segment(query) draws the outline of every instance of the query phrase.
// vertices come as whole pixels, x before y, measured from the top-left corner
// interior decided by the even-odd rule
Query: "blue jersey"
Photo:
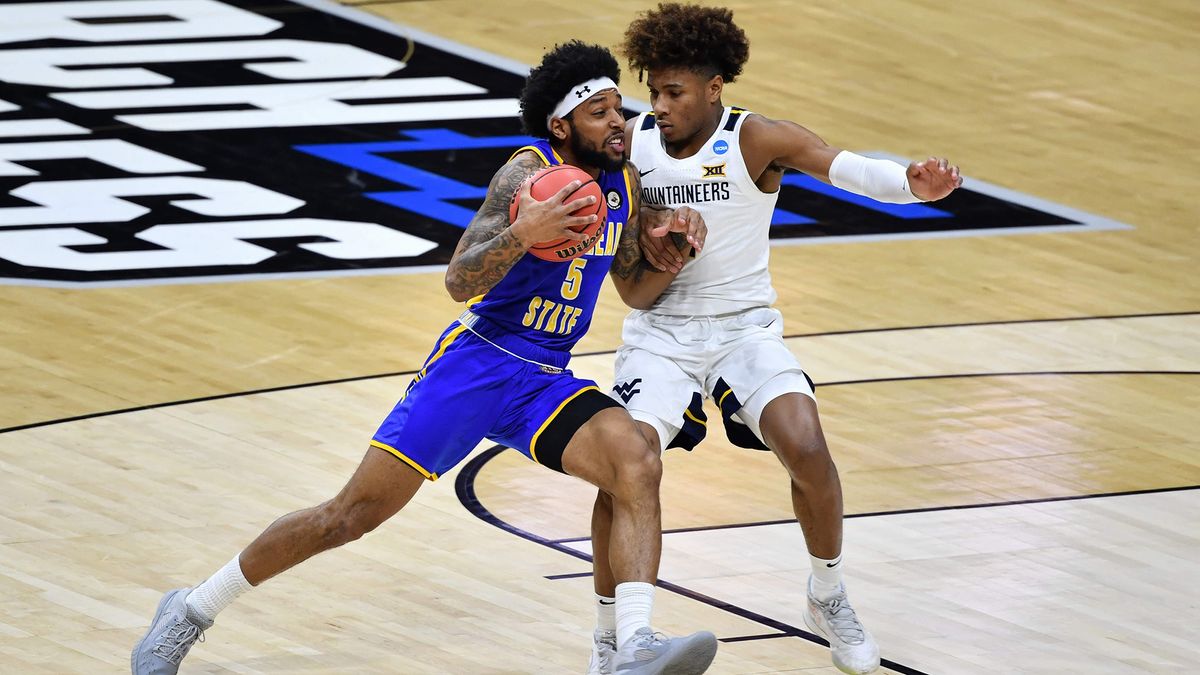
[[[470,303],[470,309],[446,329],[406,392],[372,438],[371,445],[399,458],[432,480],[458,464],[484,437],[516,449],[538,462],[562,472],[561,457],[574,432],[601,409],[618,405],[600,391],[593,380],[577,378],[567,368],[571,349],[589,327],[600,288],[612,262],[629,216],[629,180],[626,171],[600,174],[597,181],[606,199],[608,218],[593,251],[567,263],[545,261],[526,253],[494,288]],[[517,151],[534,151],[547,166],[563,163],[545,140]]]
[[[601,172],[597,181],[607,205],[607,219],[596,246],[588,253],[567,263],[546,261],[526,253],[498,284],[470,304],[471,312],[539,347],[556,351],[569,351],[588,330],[600,289],[619,245],[623,228],[628,221],[630,204],[629,193],[630,183],[626,168],[618,173]],[[534,151],[546,165],[557,165],[563,162],[545,139],[517,150],[514,155],[524,151]]]

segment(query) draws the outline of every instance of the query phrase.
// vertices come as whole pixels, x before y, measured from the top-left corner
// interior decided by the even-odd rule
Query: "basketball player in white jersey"
[[[904,203],[942,199],[962,183],[957,167],[938,157],[905,166],[832,148],[810,131],[792,122],[773,120],[722,104],[722,86],[739,75],[748,56],[748,40],[728,9],[670,3],[640,15],[627,29],[622,47],[632,69],[645,75],[653,111],[629,120],[626,150],[641,174],[643,203],[670,208],[687,205],[700,212],[709,228],[704,248],[695,254],[685,240],[644,240],[646,255],[674,278],[657,300],[628,315],[616,361],[614,395],[627,407],[652,446],[692,448],[704,435],[702,397],[711,396],[721,411],[730,440],[739,446],[773,450],[788,472],[793,509],[805,536],[812,570],[807,589],[806,626],[830,642],[834,664],[845,673],[870,673],[880,666],[879,648],[850,606],[842,580],[842,496],[839,478],[821,430],[812,384],[782,340],[782,315],[771,307],[776,298],[768,270],[770,223],[785,169],[796,169],[841,188],[884,202]],[[591,672],[602,672],[611,649],[613,579],[606,559],[611,515],[609,498],[601,491],[592,519],[598,625],[594,638]]]

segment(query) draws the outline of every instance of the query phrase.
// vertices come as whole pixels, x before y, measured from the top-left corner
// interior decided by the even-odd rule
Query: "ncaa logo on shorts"
[[[723,155],[727,152],[729,148],[729,144],[724,140],[718,140],[713,144],[712,148],[715,153],[719,155]]]
[[[615,190],[611,190],[607,192],[606,199],[607,205],[609,209],[618,209],[621,205],[622,201],[619,192]]]

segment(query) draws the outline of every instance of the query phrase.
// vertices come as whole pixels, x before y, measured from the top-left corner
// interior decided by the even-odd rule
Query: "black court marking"
[[[725,638],[719,638],[719,642],[730,643],[761,640],[788,637],[795,637],[785,633],[771,633],[767,634],[729,637]]]
[[[1186,485],[1181,486],[1077,495],[1072,495],[981,503],[844,514],[845,519],[944,511],[974,509],[1078,500],[1171,492],[1200,489],[1200,485]],[[1102,376],[1125,375],[1174,376],[1189,376],[1200,375],[1200,371],[1050,371],[960,374],[867,379],[821,383],[822,388],[841,386],[921,380],[1037,376]],[[663,534],[669,534],[790,524],[796,524],[795,518],[776,520],[664,529]],[[587,541],[590,537],[585,536],[553,540],[557,543],[566,544]]]
[[[846,519],[977,509],[1082,500],[1185,491],[1200,489],[1200,485],[1185,485],[1180,486],[1077,495],[1071,495],[1030,499],[916,508],[857,513],[842,515]],[[793,519],[784,519],[680,528],[664,529],[663,534],[672,534],[778,525],[797,525],[797,520]],[[566,544],[588,541],[591,537],[573,537],[553,540],[555,543]]]
[[[1158,312],[1054,318],[999,320],[936,324],[925,324],[909,326],[835,330],[804,333],[791,333],[780,336],[785,340],[803,338],[909,331],[990,326],[1069,322],[1118,320],[1129,319],[1189,316],[1200,314],[1200,311],[1175,311],[1173,312]],[[595,350],[597,351],[573,353],[573,358],[611,354],[615,354],[615,350]],[[832,386],[826,384],[820,386]]]
[[[1021,371],[1001,372],[961,373],[917,376],[902,376],[882,378],[872,378],[821,383],[822,388],[851,385],[926,380],[966,379],[1004,377],[1098,375],[1161,375],[1165,376],[1178,375],[1198,375],[1200,371],[1146,370],[1101,370],[1097,371]]]
[[[465,508],[479,519],[515,535],[587,562],[591,562],[591,556],[575,550],[565,544],[587,538],[551,540],[520,529],[496,517],[479,500],[474,488],[474,480],[485,465],[506,448],[494,446],[467,463],[455,480],[456,494]],[[419,370],[368,375],[208,396],[64,418],[0,429],[0,434],[56,424],[186,404],[325,385],[414,374]],[[772,628],[778,633],[722,638],[725,643],[783,637],[799,637],[827,647],[827,641],[809,632],[752,611],[667,581],[658,580],[659,587]],[[1193,315],[1200,312],[1172,312],[1111,316],[1003,321],[873,329],[794,335],[798,337],[938,328],[1068,321],[1100,320],[1165,316]],[[824,383],[825,387],[833,386],[910,380],[1033,375],[1113,375],[1136,374],[1171,375],[1198,375],[1197,371],[1113,371],[1069,372],[995,373],[892,378]],[[1009,502],[914,509],[846,515],[847,518],[1010,505],[1196,489],[1200,486],[1180,486],[1128,492],[1013,501]],[[663,534],[711,529],[726,529],[795,522],[791,520],[668,530]],[[882,666],[907,675],[925,675],[922,671],[882,658]],[[583,578],[591,573],[572,573],[547,576],[546,579]],[[609,354],[613,351],[597,351],[587,355]]]
[[[461,502],[467,510],[480,519],[515,535],[583,560],[591,561],[591,556],[571,548],[567,544],[591,539],[587,537],[550,540],[510,524],[491,513],[478,498],[474,489],[474,480],[485,465],[507,448],[494,446],[470,461],[456,479],[456,491]],[[719,600],[680,585],[658,579],[659,587],[773,628],[779,633],[723,638],[723,643],[787,637],[799,637],[825,646],[829,643],[817,635],[725,601]],[[1193,485],[1120,492],[1008,501],[993,503],[920,508],[846,515],[845,518],[893,515],[1052,502],[1199,489],[1200,485]],[[1091,371],[1075,372],[998,373],[888,378],[827,383],[821,386],[841,386],[882,382],[979,377],[1000,377],[1062,375],[1200,375],[1200,371]],[[764,525],[795,524],[795,519],[663,530],[663,534],[742,528]],[[920,670],[881,658],[881,665],[901,673],[921,674]],[[545,578],[579,578],[591,575],[585,573],[573,573]]]
[[[199,397],[86,414],[70,417],[31,423],[0,429],[0,434],[31,429],[65,423],[92,419],[202,402],[292,390],[320,386],[416,374],[420,369],[412,370],[341,378],[309,383],[302,383]]]
[[[166,15],[127,15],[129,16],[111,17],[78,17],[73,20],[83,24],[96,25],[138,23],[154,23],[178,21],[177,18]]]
[[[389,372],[287,385],[208,396],[91,413],[24,424],[0,429],[0,434],[69,422],[78,421],[151,409],[227,398],[364,380],[377,379],[414,374],[420,370]],[[907,331],[929,329],[1064,322],[1094,321],[1199,315],[1200,311],[1179,311],[1175,312],[1163,312],[1055,318],[1007,320],[875,328],[790,334],[784,335],[783,339]],[[613,354],[616,350],[599,350],[573,354],[573,358]],[[822,386],[834,386],[853,382],[824,383]]]
[[[889,332],[996,325],[1010,325],[1107,320],[1186,316],[1200,314],[1200,311],[1189,310],[1184,311],[1156,312],[1052,318],[1002,320],[916,325],[912,326],[853,329],[783,335],[784,339],[804,337],[814,337]]]
[[[378,6],[382,5],[399,4],[418,2],[422,2],[425,0],[362,0],[358,2],[347,2],[346,5],[352,7]]]
[[[591,556],[554,541],[529,532],[504,521],[493,514],[482,504],[475,491],[474,484],[475,479],[484,466],[507,448],[497,445],[484,451],[464,465],[455,482],[456,493],[460,501],[467,510],[481,520],[498,528],[532,542],[537,543],[583,561],[592,562]],[[828,641],[807,631],[728,602],[720,600],[672,582],[658,579],[656,585],[660,588],[725,611],[776,630],[781,637],[797,637],[828,647]],[[927,675],[922,671],[882,658],[881,665],[906,675]]]
[[[571,573],[551,575],[547,575],[543,577],[548,580],[556,580],[580,578],[593,576],[591,572],[580,572],[578,573]]]

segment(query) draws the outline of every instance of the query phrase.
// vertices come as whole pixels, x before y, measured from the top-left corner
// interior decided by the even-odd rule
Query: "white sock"
[[[617,640],[618,648],[630,640],[638,629],[650,626],[650,618],[653,606],[653,599],[655,587],[651,584],[643,582],[626,582],[618,584],[616,588],[615,609]]]
[[[836,595],[842,586],[842,556],[829,560],[820,558],[810,555],[810,562],[812,570],[811,581],[809,585],[811,591],[816,600],[827,601]]]
[[[239,555],[231,560],[207,580],[194,588],[185,599],[189,614],[213,623],[217,614],[234,601],[238,596],[253,587],[246,579],[240,566]]]
[[[609,597],[598,594],[595,594],[596,606],[596,629],[599,631],[605,631],[613,634],[616,630],[616,612],[615,605],[616,601],[614,597]]]

